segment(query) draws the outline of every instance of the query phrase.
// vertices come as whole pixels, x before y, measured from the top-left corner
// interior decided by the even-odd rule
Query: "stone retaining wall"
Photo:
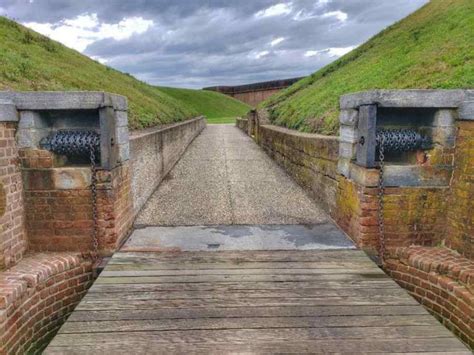
[[[162,180],[180,158],[188,146],[193,140],[206,126],[206,121],[202,116],[198,118],[184,122],[172,125],[168,127],[133,133],[130,138],[130,154],[131,168],[133,172],[131,182],[131,187],[133,198],[133,212],[135,216],[138,213],[145,203],[155,190]]]
[[[299,185],[309,192],[311,196],[321,204],[329,214],[334,215],[336,207],[337,177],[337,163],[339,146],[337,137],[333,137],[297,132],[285,128],[268,125],[260,125],[258,128],[258,143],[267,153],[271,157],[291,175]]]

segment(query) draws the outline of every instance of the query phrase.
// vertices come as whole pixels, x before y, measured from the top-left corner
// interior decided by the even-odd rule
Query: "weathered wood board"
[[[231,353],[411,353],[432,353],[471,354],[463,345],[361,252],[356,250],[342,251],[202,252],[161,253],[120,252],[115,254],[101,275],[46,350],[46,354],[89,354],[101,352],[105,354],[186,353],[220,354]]]

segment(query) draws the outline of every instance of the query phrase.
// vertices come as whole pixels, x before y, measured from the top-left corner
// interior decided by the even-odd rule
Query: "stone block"
[[[358,132],[356,128],[352,126],[341,125],[340,128],[340,135],[339,133],[340,142],[355,143],[357,142],[358,138]]]
[[[17,122],[18,120],[18,113],[15,105],[10,101],[4,100],[0,100],[0,122]]]
[[[440,187],[445,186],[449,186],[449,182],[452,174],[452,169],[448,167],[432,168],[433,167],[416,166],[386,165],[384,172],[384,180],[385,186],[392,187],[405,186],[403,187],[432,186]]]
[[[39,129],[48,128],[48,124],[45,119],[44,120],[39,112],[31,111],[20,111],[20,117],[19,121],[18,126],[21,129]]]
[[[468,97],[472,96],[473,90],[374,90],[340,96],[340,109],[343,110],[357,108],[362,105],[377,104],[378,107],[387,107],[412,108],[416,107],[423,108],[457,108]]]
[[[127,144],[119,144],[118,148],[119,152],[119,161],[122,162],[126,161],[130,159],[130,146],[127,142]]]
[[[128,144],[129,142],[129,133],[128,128],[127,126],[123,126],[121,127],[117,127],[117,133],[116,137],[117,141],[117,144]]]
[[[126,111],[115,111],[116,121],[116,125],[117,127],[121,127],[128,126],[128,115]]]
[[[358,184],[365,187],[374,187],[378,185],[379,177],[379,169],[373,169],[362,167],[356,164],[350,163],[350,179],[351,179]]]
[[[54,189],[61,190],[67,190],[88,189],[91,183],[91,173],[90,168],[83,168],[76,167],[72,168],[58,168],[52,169],[52,180]]]
[[[351,164],[350,159],[340,158],[338,161],[337,168],[337,172],[342,175],[348,178],[350,177],[350,166]]]
[[[345,110],[341,110],[340,113],[339,120],[341,125],[353,126],[357,126],[358,120],[358,110],[354,109],[349,109]]]
[[[339,157],[342,158],[350,159],[351,160],[355,158],[356,150],[356,144],[352,143],[344,142],[340,142],[339,147]]]
[[[10,100],[15,104],[18,110],[83,110],[96,109],[104,107],[112,107],[116,110],[127,111],[127,100],[124,96],[102,92],[84,91],[52,91],[50,92],[0,92],[0,100]]]
[[[447,127],[445,126],[451,127],[455,125],[455,121],[457,115],[455,110],[445,109],[440,109],[435,113],[433,123],[434,126]]]
[[[22,128],[18,129],[16,134],[17,140],[18,148],[39,148],[40,142],[42,138],[47,136],[50,130],[44,129],[26,129]]]
[[[427,135],[431,137],[433,143],[440,145],[444,148],[454,148],[455,144],[456,134],[456,126],[446,126],[444,127],[424,127],[420,129],[420,133]]]
[[[461,120],[474,120],[474,100],[470,100],[468,101],[464,101],[460,106],[458,110],[458,118]]]

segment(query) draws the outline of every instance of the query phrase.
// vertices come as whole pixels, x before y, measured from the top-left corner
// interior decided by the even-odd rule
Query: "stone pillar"
[[[19,117],[17,138],[23,180],[26,228],[30,249],[38,251],[74,251],[87,252],[92,250],[92,232],[93,224],[91,190],[91,172],[88,160],[82,161],[75,161],[41,148],[40,140],[60,129],[93,129],[100,132],[101,139],[100,152],[101,157],[98,172],[97,197],[99,251],[104,255],[110,255],[122,242],[131,226],[133,215],[129,161],[129,142],[126,98],[120,96],[101,92],[0,92],[0,99],[8,96]],[[18,170],[19,182],[21,177]]]
[[[393,156],[387,155],[384,171],[385,192],[384,201],[384,212],[385,238],[387,249],[412,245],[431,246],[446,242],[457,246],[459,251],[469,243],[465,241],[473,237],[472,224],[472,197],[470,167],[474,165],[470,156],[473,137],[470,124],[455,120],[471,115],[472,105],[470,98],[474,95],[472,90],[377,90],[342,96],[340,102],[340,142],[338,166],[339,171],[336,221],[360,246],[370,253],[377,254],[380,240],[378,210],[379,174],[378,161],[373,162],[373,156],[366,159],[360,155],[369,154],[359,139],[367,127],[360,127],[362,114],[367,115],[367,107],[374,107],[376,125],[370,128],[402,129],[411,128],[430,138],[432,143],[430,148]],[[447,216],[452,215],[451,230],[447,229]],[[449,204],[458,207],[450,214]],[[449,196],[455,196],[450,204],[446,202]],[[455,190],[453,183],[459,184]],[[447,234],[453,236],[446,239]],[[375,149],[370,149],[372,155]],[[456,125],[458,133],[456,138]]]

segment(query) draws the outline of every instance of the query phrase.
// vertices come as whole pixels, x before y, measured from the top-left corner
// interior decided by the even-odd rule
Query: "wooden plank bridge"
[[[104,271],[47,349],[45,354],[126,353],[331,353],[408,353],[412,352],[469,354],[464,346],[401,288],[370,261],[363,252],[356,250],[312,251],[290,251],[184,252],[174,253],[122,252],[116,253]]]
[[[45,354],[145,354],[194,353],[215,354],[238,353],[434,353],[471,354],[456,338],[347,239],[316,204],[246,136],[232,126],[211,126],[194,141],[181,160],[156,192],[137,219],[139,226],[121,250],[114,255],[100,276],[46,350]]]

